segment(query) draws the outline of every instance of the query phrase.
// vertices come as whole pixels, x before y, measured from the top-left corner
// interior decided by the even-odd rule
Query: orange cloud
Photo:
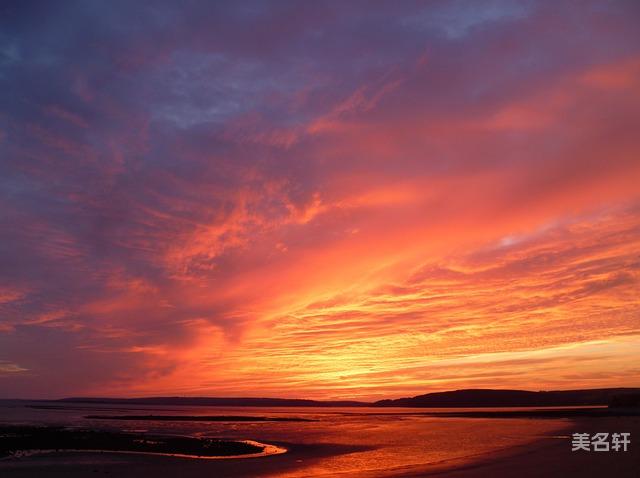
[[[334,14],[305,7],[291,16],[267,9],[240,15],[230,4],[213,15],[220,24],[199,26],[180,7],[164,15],[120,15],[123,24],[110,25],[114,15],[95,15],[106,41],[88,51],[85,28],[59,38],[48,31],[12,34],[16,47],[0,68],[0,91],[11,91],[2,114],[0,181],[0,366],[4,365],[3,381],[14,396],[102,394],[216,394],[373,398],[473,386],[538,388],[638,385],[639,322],[640,185],[640,68],[636,22],[627,5],[608,4],[596,10],[534,4],[513,19],[509,14],[479,20],[477,13],[441,28],[427,6],[401,5],[392,17],[336,5]],[[465,9],[442,6],[449,20]],[[127,18],[144,18],[142,24],[128,25]],[[59,15],[73,24],[79,15]]]

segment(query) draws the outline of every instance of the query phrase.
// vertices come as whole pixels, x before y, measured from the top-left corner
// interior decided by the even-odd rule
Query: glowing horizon
[[[39,15],[18,4],[6,7],[0,33],[0,308],[0,397],[200,395],[373,400],[465,388],[565,389],[640,386],[640,34],[637,4],[586,2],[577,10],[569,3],[496,1],[481,6],[474,1],[382,3],[371,9],[358,2],[176,4],[164,2],[41,5]]]

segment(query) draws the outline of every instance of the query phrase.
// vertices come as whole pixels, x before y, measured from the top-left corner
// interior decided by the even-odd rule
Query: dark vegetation
[[[226,456],[243,455],[263,452],[263,447],[236,441],[226,441],[214,439],[170,436],[151,436],[147,435],[105,431],[69,429],[54,427],[1,426],[0,431],[0,457],[19,456],[21,452],[32,450],[97,450],[139,452],[169,454],[181,454],[197,457]]]

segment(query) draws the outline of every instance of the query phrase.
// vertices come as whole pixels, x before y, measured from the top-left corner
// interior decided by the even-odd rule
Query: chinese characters
[[[607,452],[612,451],[619,452],[621,451],[626,452],[630,444],[630,433],[614,433],[601,432],[591,435],[584,433],[572,433],[572,452],[578,451],[595,452]]]

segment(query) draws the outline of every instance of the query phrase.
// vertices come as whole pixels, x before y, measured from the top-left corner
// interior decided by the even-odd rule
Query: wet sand
[[[129,478],[161,477],[174,478],[200,478],[207,476],[219,478],[234,477],[274,477],[303,468],[308,464],[329,456],[360,451],[362,447],[350,447],[342,445],[320,445],[314,446],[277,443],[276,446],[287,448],[287,453],[257,458],[239,458],[221,461],[188,459],[173,457],[155,457],[147,455],[128,455],[113,453],[81,453],[61,452],[54,456],[44,455],[37,455],[23,459],[0,462],[0,476],[5,477],[25,478],[38,477],[49,478],[60,477],[79,478],[89,476],[107,476]]]
[[[287,450],[250,440],[224,440],[212,438],[170,435],[157,435],[141,433],[62,427],[5,426],[0,428],[0,459],[4,460],[39,454],[52,454],[58,451],[89,452],[131,453],[198,458],[202,457],[211,459],[240,456],[245,457],[253,457],[285,452]]]
[[[607,418],[576,419],[569,427],[565,438],[545,439],[489,457],[464,465],[445,470],[423,471],[415,473],[407,473],[402,477],[479,478],[483,477],[504,478],[516,476],[520,478],[533,478],[543,476],[547,478],[579,477],[586,478],[595,477],[638,478],[640,474],[640,417],[609,417]],[[571,433],[587,433],[591,435],[599,432],[631,432],[631,442],[626,452],[619,451],[599,452],[571,452]]]

